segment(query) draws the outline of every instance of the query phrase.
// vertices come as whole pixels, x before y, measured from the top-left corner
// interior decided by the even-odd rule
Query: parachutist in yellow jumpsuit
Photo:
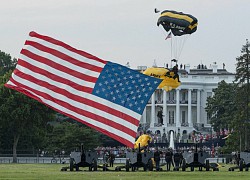
[[[134,145],[134,149],[138,149],[140,145],[141,150],[142,149],[146,149],[148,145],[148,143],[152,142],[152,139],[150,135],[148,134],[150,133],[143,132],[145,133],[141,135],[137,140]]]

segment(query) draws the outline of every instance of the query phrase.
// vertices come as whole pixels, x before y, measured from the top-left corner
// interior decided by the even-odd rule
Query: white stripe
[[[60,71],[52,67],[47,65],[34,60],[22,54],[21,53],[20,59],[21,59],[37,67],[47,71],[53,74],[61,77],[68,80],[73,82],[81,86],[85,86],[87,87],[94,88],[94,84],[95,85],[93,82],[89,82],[76,77],[69,74],[63,71]],[[21,65],[17,65],[17,67],[19,66]]]
[[[34,37],[29,37],[28,40],[36,42],[38,42],[38,43],[50,48],[57,50],[69,56],[75,58],[73,59],[78,59],[80,61],[85,62],[89,64],[97,66],[103,68],[105,64],[104,64],[101,62],[99,62],[95,60],[90,59],[78,54],[67,49],[61,46],[57,45],[54,44],[44,40]]]
[[[124,132],[114,128],[102,123],[89,118],[81,115],[64,107],[59,105],[52,101],[45,99],[42,97],[36,94],[35,94],[31,91],[24,89],[27,91],[40,99],[41,99],[41,101],[50,106],[56,108],[56,109],[71,115],[77,118],[82,120],[82,122],[85,122],[93,125],[112,133],[131,142],[132,143],[136,142],[135,141],[135,138],[129,135]],[[16,85],[11,82],[8,82],[8,84],[16,86]]]
[[[76,88],[75,90],[75,88],[70,86],[67,84],[62,83],[57,81],[55,81],[49,78],[48,77],[41,74],[35,72],[19,64],[16,66],[16,70],[17,69],[25,74],[27,74],[31,76],[41,80],[47,82],[52,85],[59,87],[62,89],[64,89],[68,91],[75,92]],[[86,83],[82,84],[78,84],[80,87],[85,88],[83,87],[88,87],[93,89],[95,84],[93,83],[86,82]],[[70,79],[69,81],[73,82],[72,80],[74,79]],[[79,91],[77,92],[76,93],[79,93],[83,91]],[[78,94],[74,94],[76,95]]]
[[[39,56],[41,56],[48,59],[53,61],[54,62],[66,67],[75,71],[77,71],[82,74],[86,74],[94,77],[98,77],[100,73],[98,72],[89,70],[71,63],[69,62],[71,61],[66,61],[53,55],[48,53],[35,48],[34,47],[29,45],[25,45],[23,49],[26,49],[35,54]],[[76,59],[77,61],[79,60],[77,59]]]
[[[71,99],[63,95],[57,93],[46,88],[47,87],[40,86],[36,84],[25,79],[23,79],[19,77],[14,74],[12,77],[12,78],[18,82],[27,86],[31,88],[50,95],[54,98],[68,103],[73,106],[82,110],[86,110],[94,114],[101,115],[101,116],[110,120],[117,123],[127,127],[128,128],[134,131],[137,131],[137,126],[125,120],[115,116],[106,112],[93,107]],[[84,97],[87,95],[87,99],[89,99],[100,103],[101,102],[97,100],[102,98],[97,98],[97,97],[87,93],[81,93],[81,92],[69,87],[65,89],[65,90],[79,96]],[[114,107],[112,102],[106,101],[105,104],[106,106],[110,107]],[[121,110],[119,105],[119,107],[117,107],[117,110]],[[126,112],[130,114],[131,112],[130,110],[126,110],[130,112]],[[63,85],[66,86],[68,85]],[[137,118],[138,119],[141,117]]]

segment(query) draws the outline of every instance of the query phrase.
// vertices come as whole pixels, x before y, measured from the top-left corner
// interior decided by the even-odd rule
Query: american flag
[[[133,147],[140,119],[146,105],[152,94],[161,82],[161,80],[156,78],[151,77],[121,65],[103,60],[81,50],[76,49],[56,39],[33,32],[29,32],[29,37],[25,42],[23,49],[21,50],[17,65],[11,77],[5,86],[18,91],[41,102],[57,111],[105,134],[129,147]]]
[[[170,31],[169,33],[165,39],[166,40],[172,37],[172,33]]]

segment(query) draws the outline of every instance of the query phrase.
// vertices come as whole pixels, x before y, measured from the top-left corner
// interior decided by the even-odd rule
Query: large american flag
[[[146,75],[118,64],[103,60],[81,50],[76,49],[56,39],[33,32],[29,32],[29,37],[25,42],[23,49],[21,50],[17,65],[10,79],[4,86],[14,89],[22,93],[43,103],[57,111],[105,134],[129,147],[133,147],[139,122],[144,109],[152,94],[161,82],[161,80]]]

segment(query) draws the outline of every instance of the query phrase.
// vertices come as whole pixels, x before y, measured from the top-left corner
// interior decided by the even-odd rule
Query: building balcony
[[[176,100],[167,100],[167,104],[176,104]]]
[[[167,127],[176,127],[176,123],[167,123]]]

